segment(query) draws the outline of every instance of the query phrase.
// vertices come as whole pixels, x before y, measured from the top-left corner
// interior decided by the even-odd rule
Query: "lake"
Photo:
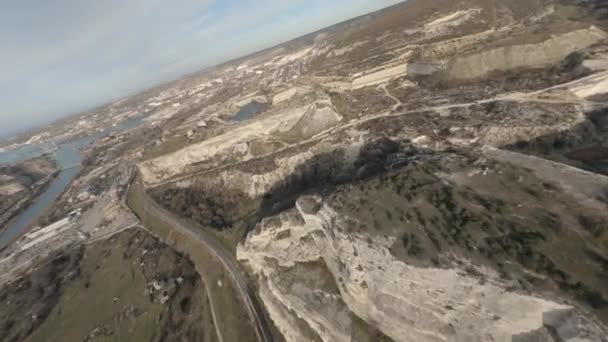
[[[233,116],[231,118],[232,121],[244,121],[250,119],[254,117],[258,114],[266,110],[269,105],[265,103],[260,103],[254,101],[240,108],[239,112],[238,112]]]

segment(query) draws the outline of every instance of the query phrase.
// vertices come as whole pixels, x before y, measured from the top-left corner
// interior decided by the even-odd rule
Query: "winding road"
[[[218,238],[211,234],[197,228],[161,206],[146,193],[145,188],[140,177],[136,177],[129,191],[136,191],[141,198],[145,201],[144,205],[144,209],[136,208],[130,205],[131,210],[140,218],[145,227],[145,217],[155,221],[164,223],[180,233],[190,237],[194,241],[200,243],[201,247],[210,252],[222,265],[226,273],[232,280],[243,304],[252,325],[255,329],[258,341],[269,342],[273,341],[269,323],[264,310],[260,304],[254,291],[248,284],[247,279],[236,259],[226,248]],[[218,339],[222,340],[221,332],[218,330]],[[220,328],[215,322],[216,330]],[[214,302],[210,297],[210,303]],[[214,310],[212,306],[212,314]],[[140,211],[145,210],[145,213]]]

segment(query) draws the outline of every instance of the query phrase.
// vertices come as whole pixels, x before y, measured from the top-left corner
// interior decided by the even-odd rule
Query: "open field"
[[[66,254],[51,257],[48,264],[42,263],[38,269],[2,289],[3,300],[12,305],[2,307],[3,323],[2,340],[17,340],[46,341],[50,340],[77,341],[94,339],[111,340],[160,340],[182,338],[210,341],[216,340],[205,289],[200,278],[189,261],[140,229],[134,229]],[[41,295],[24,296],[28,292]],[[10,317],[25,317],[16,321]]]

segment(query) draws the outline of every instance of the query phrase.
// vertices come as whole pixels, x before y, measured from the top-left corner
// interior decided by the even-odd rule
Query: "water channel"
[[[4,248],[13,241],[23,234],[34,222],[67,188],[72,181],[80,173],[82,157],[80,150],[100,138],[108,135],[114,132],[118,132],[130,129],[138,126],[142,123],[145,116],[131,118],[113,127],[106,129],[76,140],[65,143],[58,144],[58,150],[53,154],[60,173],[43,193],[35,199],[32,204],[15,218],[9,222],[8,227],[0,231],[0,249]],[[0,163],[9,164],[14,164],[43,155],[47,151],[40,145],[27,145],[16,149],[0,152]]]

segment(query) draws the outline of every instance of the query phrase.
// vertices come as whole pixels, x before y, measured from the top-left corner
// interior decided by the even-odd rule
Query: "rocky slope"
[[[559,211],[574,201],[562,188],[541,181],[534,174],[512,166],[479,158],[475,161],[449,154],[438,161],[420,162],[383,176],[341,187],[328,194],[300,197],[295,208],[264,220],[238,248],[237,256],[256,276],[261,296],[272,318],[287,340],[298,341],[313,337],[325,341],[351,341],[360,319],[396,341],[544,341],[581,339],[599,342],[608,330],[586,311],[593,310],[606,320],[606,280],[603,274],[605,255],[599,251],[593,265],[581,266],[563,258],[589,258],[589,254],[604,249],[608,232],[604,222],[595,232],[587,231],[582,218],[592,214],[584,208],[570,209],[566,214]],[[596,242],[595,237],[605,240],[603,245]],[[584,251],[576,251],[573,246],[581,246]],[[569,241],[560,240],[569,235]]]
[[[138,164],[150,194],[161,204],[222,238],[250,273],[272,322],[287,341],[603,341],[608,334],[608,189],[606,149],[608,81],[608,33],[601,2],[548,0],[522,1],[459,0],[411,1],[371,14],[220,67],[213,76],[228,79],[219,91],[208,94],[211,115],[171,119],[183,125],[205,119],[213,125],[187,147]],[[247,93],[276,98],[266,111],[243,123],[221,122]],[[240,68],[260,77],[232,84],[232,73]]]

